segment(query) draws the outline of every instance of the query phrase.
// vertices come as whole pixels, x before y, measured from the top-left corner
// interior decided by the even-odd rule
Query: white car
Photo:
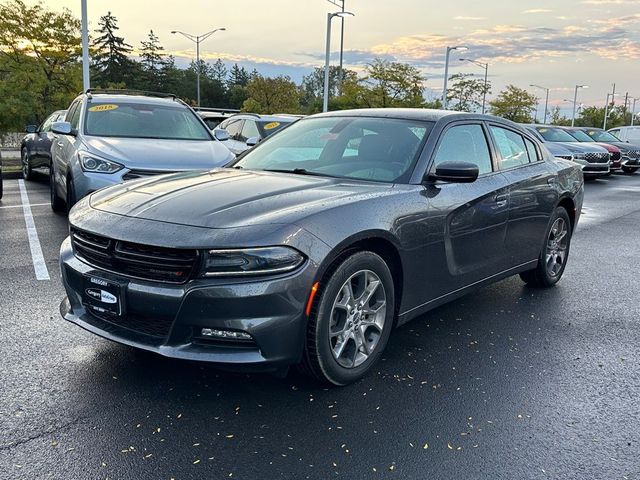
[[[612,134],[621,140],[621,141],[629,143],[640,144],[640,126],[626,126],[622,127],[619,127],[607,130]]]

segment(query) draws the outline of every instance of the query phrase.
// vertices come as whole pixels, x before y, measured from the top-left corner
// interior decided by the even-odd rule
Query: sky
[[[507,84],[529,89],[543,100],[545,92],[528,86],[533,83],[551,89],[550,104],[560,106],[564,112],[570,111],[575,85],[584,83],[590,87],[579,91],[578,103],[602,106],[615,81],[618,100],[624,102],[624,94],[640,97],[640,0],[437,0],[345,0],[345,8],[356,15],[345,19],[345,67],[360,71],[375,58],[406,62],[418,67],[425,77],[426,97],[433,98],[442,94],[446,46],[465,45],[470,49],[464,53],[452,52],[450,72],[484,75],[483,68],[458,60],[463,57],[490,64],[489,73],[494,95]],[[90,29],[96,28],[100,16],[110,11],[118,18],[121,35],[136,48],[152,28],[167,51],[174,55],[179,63],[186,64],[195,54],[194,44],[170,31],[179,30],[194,34],[203,34],[215,28],[225,27],[226,31],[217,32],[201,45],[201,58],[213,61],[218,58],[230,64],[235,62],[269,76],[283,74],[298,81],[315,67],[323,67],[326,37],[327,13],[339,10],[326,0],[234,0],[227,2],[207,0],[156,1],[148,0],[88,0]],[[67,8],[80,17],[80,0],[41,0],[41,4],[55,10]],[[339,19],[333,21],[332,61],[337,62],[340,36]]]

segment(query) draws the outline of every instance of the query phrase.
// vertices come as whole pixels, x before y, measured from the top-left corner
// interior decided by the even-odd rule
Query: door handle
[[[63,147],[64,146],[63,142],[59,142],[56,144],[60,147]]]
[[[504,194],[499,194],[501,195],[496,195],[494,198],[494,200],[498,206],[502,206],[501,207],[506,205],[508,201],[508,195]]]

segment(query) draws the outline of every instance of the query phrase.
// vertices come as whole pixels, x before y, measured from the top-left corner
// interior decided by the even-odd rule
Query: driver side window
[[[478,166],[480,175],[492,172],[492,167],[491,156],[485,134],[481,125],[477,124],[467,124],[452,127],[445,131],[442,137],[434,159],[434,168],[442,163],[451,161],[472,163]]]

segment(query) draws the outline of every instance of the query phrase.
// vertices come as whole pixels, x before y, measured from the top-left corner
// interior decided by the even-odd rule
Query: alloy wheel
[[[354,368],[363,364],[376,349],[382,334],[387,313],[387,305],[385,287],[377,274],[369,270],[361,270],[350,276],[341,287],[333,303],[329,331],[329,338],[330,346],[334,359],[344,368]]]
[[[569,239],[568,234],[568,226],[564,218],[557,218],[553,224],[549,234],[546,252],[546,265],[549,276],[554,277],[558,276],[562,271],[565,265],[567,255],[568,243]]]

